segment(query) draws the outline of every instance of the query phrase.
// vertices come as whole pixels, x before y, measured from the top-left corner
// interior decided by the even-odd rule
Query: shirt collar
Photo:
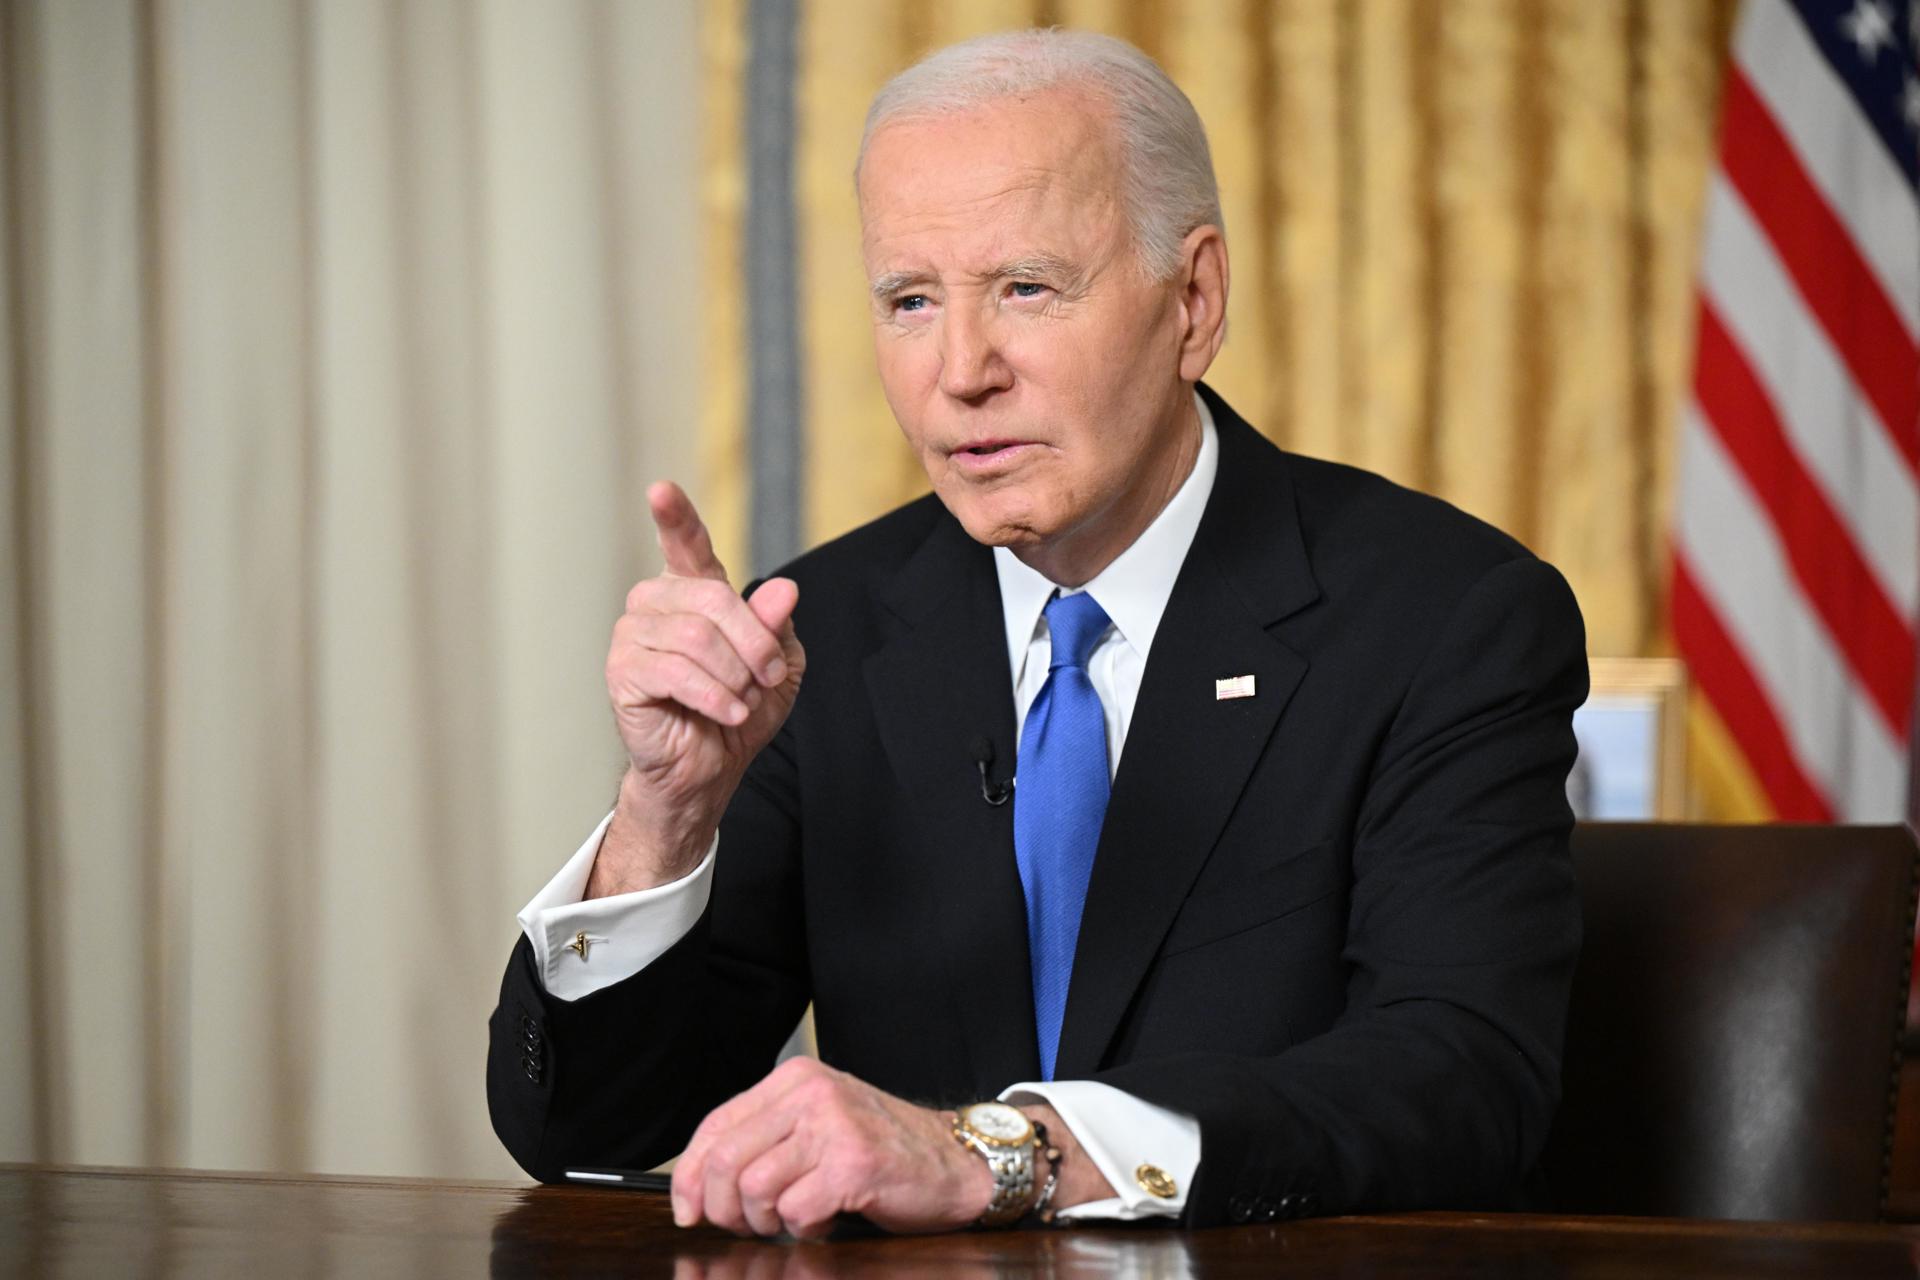
[[[1202,434],[1199,451],[1189,476],[1145,531],[1085,587],[1114,623],[1115,627],[1144,663],[1177,577],[1204,513],[1217,471],[1218,446],[1215,426],[1206,401],[1195,393]],[[1002,601],[1011,670],[1017,682],[1043,610],[1053,593],[1072,594],[1030,567],[1005,547],[994,547],[994,558]]]

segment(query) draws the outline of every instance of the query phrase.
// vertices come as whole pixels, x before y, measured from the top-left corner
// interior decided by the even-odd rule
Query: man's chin
[[[987,546],[1004,547],[1015,551],[1040,545],[1045,539],[1036,521],[1029,516],[964,510],[955,511],[950,503],[949,510],[953,512],[971,538]]]

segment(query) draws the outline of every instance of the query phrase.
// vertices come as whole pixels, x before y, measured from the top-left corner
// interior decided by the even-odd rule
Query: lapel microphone
[[[1011,798],[1014,788],[1014,780],[1010,779],[1003,783],[995,783],[989,780],[988,771],[995,758],[995,751],[991,740],[985,734],[973,737],[970,746],[970,754],[978,769],[982,798],[991,806],[998,807],[1003,805]]]

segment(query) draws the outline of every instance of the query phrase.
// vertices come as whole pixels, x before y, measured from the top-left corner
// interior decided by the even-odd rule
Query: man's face
[[[1187,383],[1181,379],[1181,341],[1188,319],[1178,282],[1150,283],[1137,265],[1120,192],[1120,152],[1100,108],[1080,92],[1055,90],[958,115],[886,125],[871,138],[860,181],[864,260],[870,283],[879,371],[890,406],[942,500],[977,541],[1037,553],[1079,548],[1067,557],[1097,569],[1132,540],[1176,488],[1198,437]]]

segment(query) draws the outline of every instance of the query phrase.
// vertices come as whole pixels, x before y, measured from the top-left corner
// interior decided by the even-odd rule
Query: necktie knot
[[[1056,596],[1042,610],[1048,622],[1052,651],[1048,669],[1057,670],[1064,666],[1084,669],[1095,645],[1110,624],[1110,618],[1089,593],[1081,592],[1072,595]]]

